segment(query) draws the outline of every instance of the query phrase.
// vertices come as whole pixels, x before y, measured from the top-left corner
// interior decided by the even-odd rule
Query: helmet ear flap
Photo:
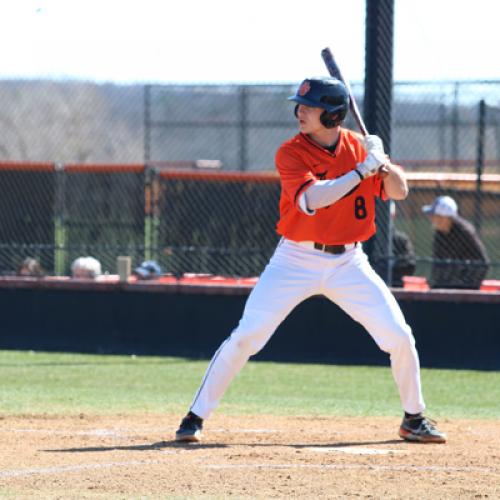
[[[335,114],[325,111],[320,115],[320,121],[322,125],[326,128],[333,128],[341,123],[341,121],[339,118],[339,113],[335,113]]]
[[[294,110],[294,114],[297,119],[298,117],[298,112],[299,104],[296,104]]]
[[[347,110],[340,110],[342,111],[331,113],[333,112],[324,111],[320,116],[320,121],[322,125],[326,128],[333,128],[337,126],[341,125],[347,113]]]

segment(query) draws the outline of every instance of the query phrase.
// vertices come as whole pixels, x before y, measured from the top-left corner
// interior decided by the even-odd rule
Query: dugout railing
[[[15,275],[22,260],[27,257],[38,259],[48,275],[69,276],[71,261],[81,255],[90,255],[100,260],[104,273],[117,274],[117,256],[130,255],[133,267],[148,259],[158,260],[164,272],[178,276],[187,273],[242,277],[259,276],[279,240],[274,228],[278,218],[279,180],[275,172],[245,172],[200,168],[191,162],[169,164],[96,165],[2,162],[0,168],[0,272],[4,275]],[[408,175],[411,190],[408,199],[398,203],[393,226],[407,233],[414,247],[417,265],[415,275],[429,276],[432,259],[432,230],[428,219],[421,211],[422,206],[431,202],[437,195],[448,194],[456,198],[460,213],[474,224],[487,249],[492,264],[487,279],[500,279],[500,176],[495,174],[410,173]],[[392,256],[386,253],[374,257],[391,262]]]

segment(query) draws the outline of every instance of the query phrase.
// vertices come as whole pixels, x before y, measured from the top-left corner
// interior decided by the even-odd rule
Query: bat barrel
[[[327,47],[322,50],[321,54],[325,64],[331,76],[336,78],[343,82],[348,92],[350,101],[350,110],[363,136],[364,135],[368,135],[368,132],[351,89],[348,81],[342,75],[340,68],[336,62],[330,49]]]

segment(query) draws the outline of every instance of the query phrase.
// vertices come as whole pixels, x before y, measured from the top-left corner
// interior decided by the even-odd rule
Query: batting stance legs
[[[422,412],[425,408],[421,392],[419,362],[413,336],[396,301],[383,281],[373,270],[360,246],[347,251],[340,255],[334,255],[317,250],[306,243],[297,243],[287,240],[282,240],[248,299],[239,325],[222,344],[211,360],[191,407],[192,412],[203,419],[208,418],[217,405],[230,383],[252,355],[263,348],[279,325],[297,304],[314,295],[323,294],[338,305],[355,320],[362,324],[381,349],[390,354],[392,372],[398,388],[403,408],[406,412],[414,414]]]

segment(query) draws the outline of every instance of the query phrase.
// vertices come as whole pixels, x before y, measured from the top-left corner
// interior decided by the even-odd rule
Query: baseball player
[[[411,330],[390,290],[370,265],[361,244],[375,233],[375,198],[401,200],[407,196],[408,188],[403,169],[390,163],[379,137],[372,135],[364,138],[341,126],[349,106],[348,90],[340,80],[328,79],[305,79],[290,100],[296,102],[295,115],[298,121],[299,133],[281,145],[276,154],[276,164],[281,182],[280,215],[276,230],[282,237],[272,257],[249,296],[240,323],[214,354],[187,415],[183,418],[176,435],[177,441],[200,441],[203,421],[211,415],[230,383],[243,367],[249,358],[263,348],[279,325],[298,304],[311,296],[322,294],[338,305],[365,328],[381,349],[390,355],[391,367],[405,414],[398,432],[401,438],[411,441],[444,443],[446,438],[423,413],[425,406],[421,390],[419,359]],[[385,173],[379,173],[379,168],[386,165]]]

